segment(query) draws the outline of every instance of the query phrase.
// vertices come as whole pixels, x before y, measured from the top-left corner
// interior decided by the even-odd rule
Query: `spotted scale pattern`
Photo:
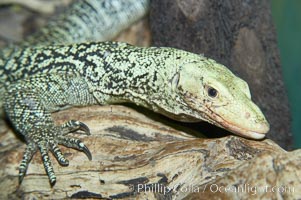
[[[25,151],[19,172],[19,181],[23,180],[29,162],[36,151],[41,153],[44,166],[52,186],[57,181],[48,154],[50,150],[61,165],[68,165],[68,161],[59,149],[58,145],[62,145],[80,150],[86,154],[88,158],[92,159],[90,151],[80,140],[66,135],[75,131],[80,131],[86,134],[90,133],[88,128],[84,123],[74,120],[55,126],[50,113],[73,106],[83,106],[95,104],[107,104],[125,102],[131,102],[151,109],[174,119],[191,122],[203,120],[250,138],[261,139],[269,129],[269,125],[261,111],[251,100],[250,92],[246,83],[234,75],[224,66],[202,56],[172,48],[142,48],[116,42],[88,42],[76,43],[82,39],[86,41],[95,37],[94,31],[98,32],[97,23],[92,25],[87,22],[104,18],[100,25],[109,30],[113,30],[112,23],[107,23],[105,14],[98,12],[97,6],[108,7],[112,16],[119,16],[115,19],[125,19],[134,11],[125,6],[130,2],[136,5],[132,0],[83,0],[74,5],[66,15],[59,18],[58,22],[53,22],[36,36],[38,44],[33,47],[28,47],[35,42],[30,38],[19,46],[10,47],[0,50],[0,106],[4,108],[5,112],[17,131],[23,135],[28,145]],[[210,96],[208,88],[213,88],[220,93],[216,98]],[[119,10],[129,13],[119,15]],[[139,4],[147,1],[135,0]],[[81,13],[81,17],[76,17],[76,13]],[[102,16],[97,18],[96,14]]]
[[[149,5],[149,0],[74,0],[70,7],[59,15],[50,20],[48,24],[32,36],[29,36],[21,45],[29,46],[56,44],[68,44],[92,41],[105,41],[113,38],[122,30],[123,30],[138,19],[144,16],[147,12]]]
[[[27,166],[35,152],[39,150],[42,156],[44,166],[49,178],[51,185],[55,185],[56,179],[47,151],[51,151],[61,165],[65,166],[69,163],[57,146],[59,144],[82,151],[92,160],[91,154],[88,149],[80,140],[66,136],[69,132],[80,131],[89,135],[89,128],[82,122],[72,120],[60,126],[55,126],[50,116],[51,112],[73,106],[96,104],[97,100],[93,94],[93,85],[90,79],[86,79],[90,73],[96,76],[100,68],[105,67],[101,63],[103,59],[98,60],[93,51],[92,45],[83,43],[89,41],[102,41],[111,39],[128,26],[146,14],[149,4],[149,0],[74,0],[68,9],[49,21],[47,25],[37,32],[20,43],[0,49],[0,109],[0,116],[7,115],[17,131],[23,135],[28,145],[25,151],[19,170],[19,181],[21,182],[26,173]],[[71,45],[80,42],[84,44]],[[58,46],[63,44],[70,46]]]
[[[80,121],[72,120],[60,126],[55,126],[51,116],[52,112],[74,106],[82,106],[96,104],[106,104],[122,102],[132,102],[152,109],[156,111],[172,109],[179,105],[172,99],[173,92],[165,91],[172,78],[179,68],[181,63],[181,58],[185,57],[185,62],[190,62],[189,56],[194,59],[199,56],[183,51],[170,48],[140,48],[125,43],[111,42],[92,42],[75,44],[16,48],[6,53],[9,58],[1,69],[1,88],[6,89],[3,93],[1,102],[7,115],[17,131],[24,135],[28,145],[20,166],[20,182],[22,181],[29,163],[33,155],[38,149],[41,153],[45,169],[50,181],[51,185],[55,184],[56,178],[48,155],[48,151],[52,152],[61,165],[66,166],[69,162],[58,148],[59,144],[78,149],[84,152],[91,159],[91,155],[88,149],[80,140],[65,136],[70,132],[79,131],[89,133],[88,127]],[[162,99],[162,96],[171,97]]]

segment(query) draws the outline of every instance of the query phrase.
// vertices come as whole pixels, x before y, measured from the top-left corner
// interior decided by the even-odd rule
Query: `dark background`
[[[301,0],[272,0],[271,2],[273,19],[277,30],[278,45],[280,50],[281,61],[285,86],[286,87],[290,105],[292,117],[292,131],[294,139],[294,148],[301,148]]]

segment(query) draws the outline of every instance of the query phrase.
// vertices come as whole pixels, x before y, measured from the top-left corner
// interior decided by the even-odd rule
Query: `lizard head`
[[[179,109],[178,116],[182,116],[182,120],[193,118],[196,120],[203,120],[228,130],[236,134],[246,137],[256,139],[262,139],[269,130],[269,124],[259,108],[251,99],[250,91],[247,83],[233,74],[233,73],[224,66],[217,63],[213,60],[199,56],[195,58],[197,59],[183,60],[176,74],[171,79],[170,83],[183,105]]]

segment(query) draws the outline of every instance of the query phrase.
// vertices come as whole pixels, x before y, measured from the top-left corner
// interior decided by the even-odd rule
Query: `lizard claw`
[[[82,145],[82,150],[86,155],[91,162],[92,159],[92,155],[88,148],[82,143],[78,144],[81,145]]]
[[[90,161],[91,159],[92,161],[92,155],[88,148],[84,145],[84,143],[79,140],[80,139],[66,137],[62,136],[58,138],[58,144],[64,145],[64,146],[76,149],[84,152]]]
[[[88,135],[92,134],[90,132],[90,130],[87,125],[79,121],[73,120],[71,120],[67,122],[61,126],[63,134],[65,135],[69,133],[74,132],[79,130],[84,132],[84,134]]]

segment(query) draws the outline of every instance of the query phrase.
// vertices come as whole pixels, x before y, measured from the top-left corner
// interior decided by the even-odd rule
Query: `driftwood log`
[[[70,161],[69,167],[61,167],[51,155],[58,183],[51,189],[38,152],[34,157],[22,184],[18,185],[18,168],[25,146],[24,142],[13,132],[8,123],[0,121],[0,179],[0,199],[64,199],[68,198],[81,199],[296,199],[301,197],[301,150],[287,152],[270,140],[256,141],[244,139],[236,136],[229,136],[209,139],[199,138],[187,133],[192,131],[187,129],[188,124],[176,124],[151,112],[140,109],[113,105],[115,106],[96,106],[81,108],[75,108],[58,112],[53,114],[56,123],[60,124],[70,119],[80,120],[90,127],[92,135],[88,136],[79,134],[77,135],[89,148],[93,156],[93,160],[89,161],[82,152],[62,147],[62,151]],[[145,46],[149,45],[150,37],[146,20],[142,20],[120,35],[117,40],[127,41],[131,43]],[[194,1],[172,1],[176,4],[170,4],[170,9],[180,3],[182,7],[187,4],[196,8],[208,5],[208,1]],[[208,135],[212,132],[217,132],[217,135],[223,135],[223,130],[211,127],[205,129],[203,124],[188,125]],[[220,51],[226,51],[225,47],[212,46],[211,51],[220,56]],[[276,52],[276,67],[274,73],[279,74],[279,58]],[[203,16],[192,10],[190,14],[195,17]],[[275,43],[268,43],[268,48],[274,48]],[[176,24],[183,22],[183,18],[177,18]],[[289,139],[283,143],[285,147],[289,147]],[[287,120],[286,113],[284,108],[283,122]],[[283,133],[287,130],[286,126],[278,132]],[[241,40],[239,44],[249,43],[245,40]],[[220,1],[221,8],[227,1]],[[189,46],[198,46],[195,41]],[[256,97],[261,103],[259,92]],[[153,29],[154,38],[159,41]],[[225,63],[229,66],[226,61],[228,57],[224,55]],[[255,57],[247,58],[253,62]],[[265,103],[274,103],[271,99]],[[206,17],[213,16],[206,14],[202,17]],[[249,48],[241,48],[242,52]],[[181,41],[187,40],[186,35]],[[209,45],[211,40],[205,40]],[[271,69],[264,68],[265,72]],[[164,4],[167,0],[159,2]],[[196,5],[192,2],[202,3]],[[206,49],[203,43],[199,43]],[[279,133],[275,130],[273,134]],[[183,29],[178,30],[183,33]]]
[[[262,141],[253,141],[233,136],[229,136],[217,139],[205,139],[197,138],[153,120],[133,109],[122,106],[96,106],[84,108],[75,108],[53,114],[56,122],[60,124],[69,119],[77,119],[86,123],[91,129],[92,135],[86,136],[78,135],[93,153],[93,160],[89,161],[82,152],[62,147],[62,150],[70,161],[70,166],[61,168],[52,155],[52,158],[57,178],[57,184],[51,189],[41,161],[39,154],[35,156],[30,165],[27,174],[22,184],[18,187],[18,165],[26,146],[17,138],[8,127],[1,130],[1,160],[0,167],[1,178],[0,187],[1,191],[0,199],[54,199],[77,198],[166,199],[182,199],[186,197],[190,199],[223,199],[227,197],[237,199],[280,198],[288,199],[301,196],[301,169],[300,165],[301,151],[287,153],[269,139]]]

